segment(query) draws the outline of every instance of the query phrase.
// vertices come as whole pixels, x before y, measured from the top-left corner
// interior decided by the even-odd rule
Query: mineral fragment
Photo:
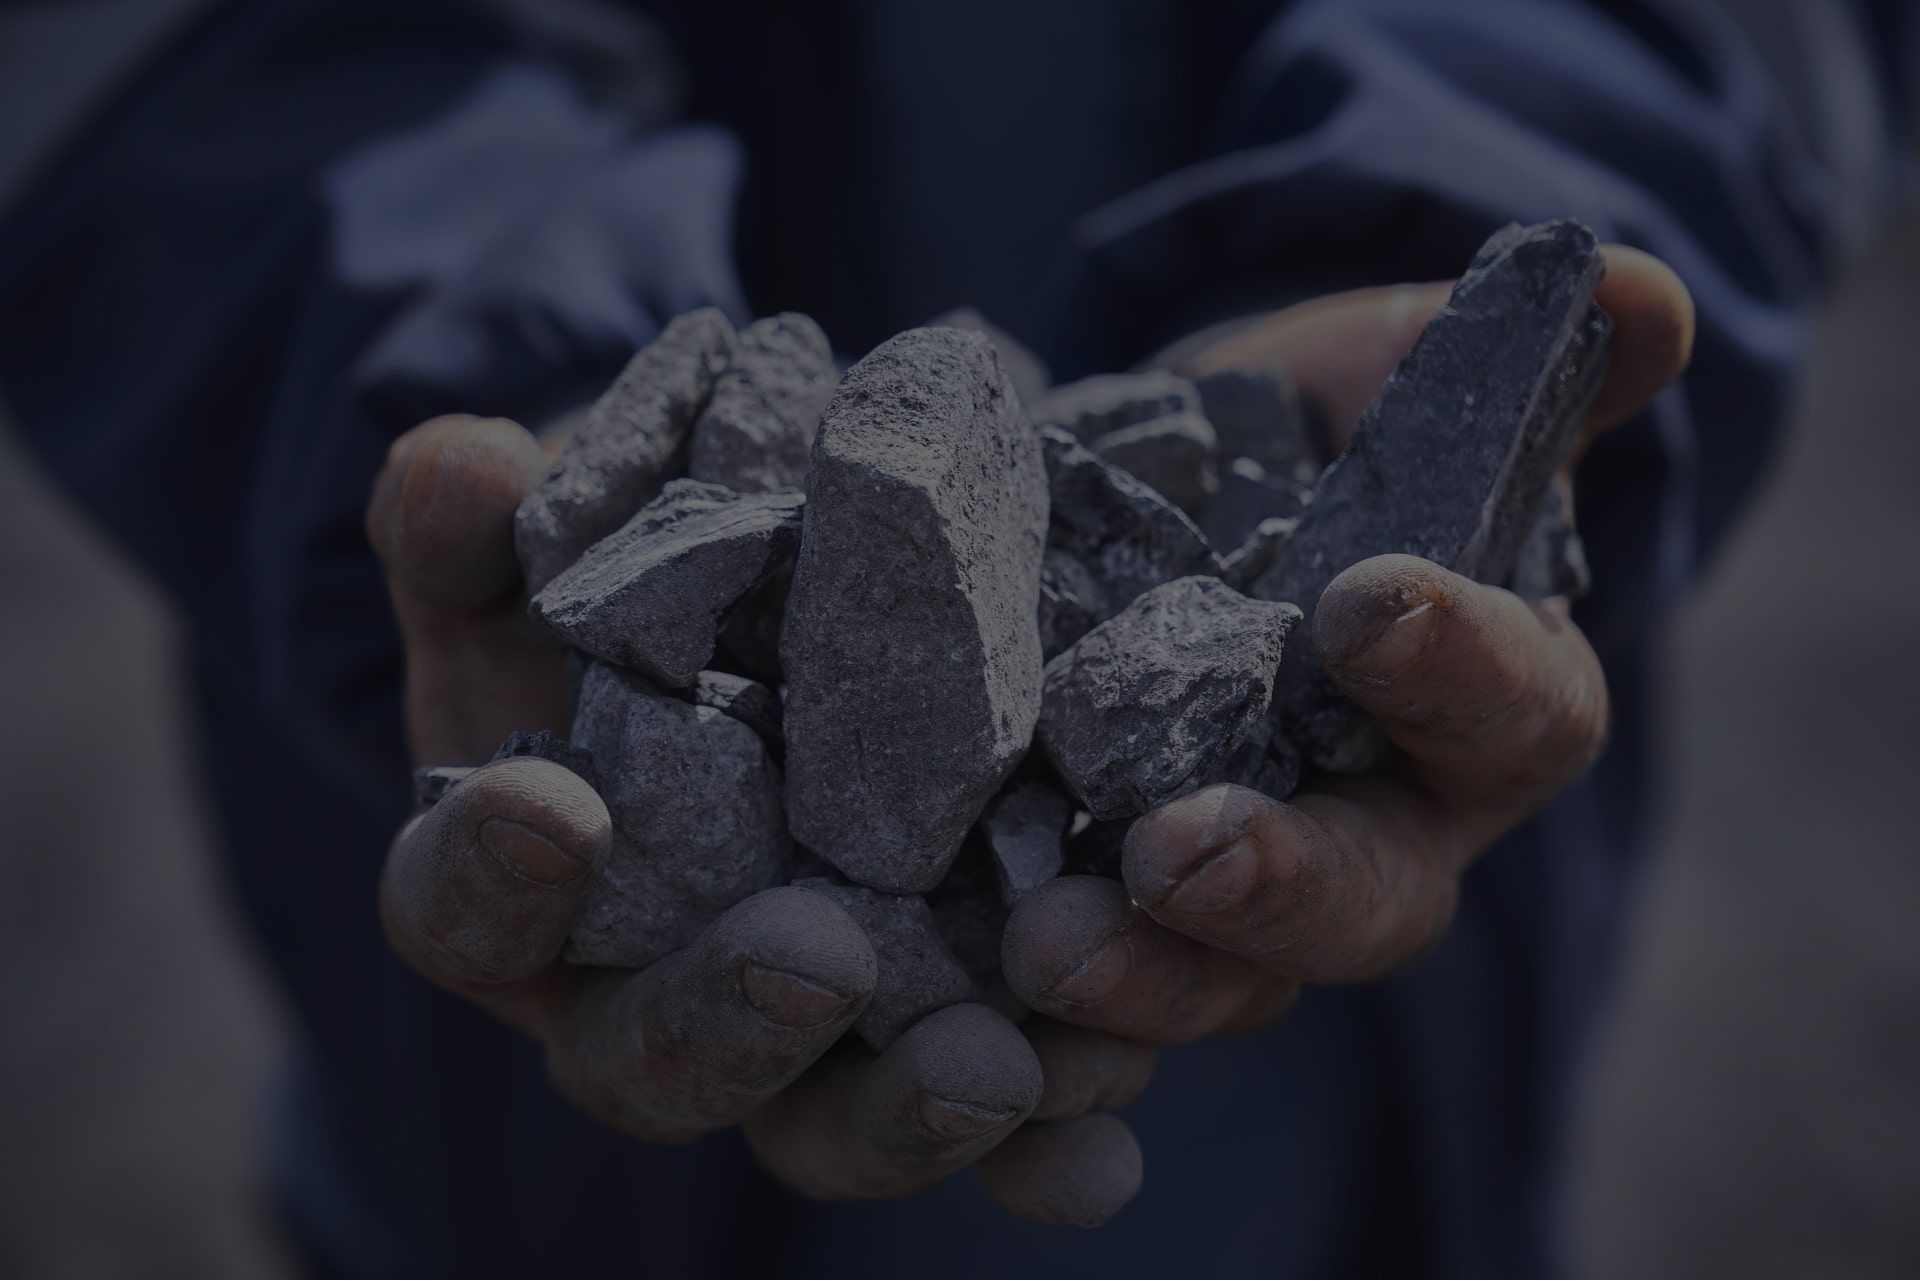
[[[928,322],[928,327],[950,327],[981,333],[993,344],[1003,369],[1012,383],[1019,398],[1024,404],[1031,405],[1044,395],[1051,382],[1051,374],[1045,362],[1006,331],[988,320],[974,307],[961,307],[945,313]]]
[[[1216,461],[1220,449],[1213,428],[1197,411],[1179,411],[1108,431],[1088,442],[1089,449],[1147,484],[1190,515],[1202,514],[1219,485]]]
[[[597,662],[586,675],[573,731],[574,743],[591,754],[604,783],[600,790],[613,821],[613,852],[588,888],[565,955],[577,963],[641,967],[693,942],[703,928],[740,899],[787,881],[790,849],[780,802],[780,777],[755,731],[718,710],[664,695],[635,674]]]
[[[1267,373],[1226,369],[1193,380],[1205,417],[1214,426],[1222,458],[1246,457],[1256,463],[1268,476],[1300,485],[1312,485],[1325,461],[1311,433],[1309,412],[1292,384]]]
[[[787,805],[795,836],[857,882],[898,893],[925,891],[938,883],[982,807],[1025,752],[1038,713],[1041,654],[1035,615],[1047,512],[1046,476],[1038,448],[990,343],[979,334],[947,328],[909,331],[882,345],[850,370],[825,415],[815,445],[802,539],[782,641],[786,681]]]
[[[828,339],[815,322],[800,313],[786,312],[754,322],[736,335],[729,364],[714,382],[712,396],[693,429],[689,475],[745,494],[804,489],[811,447],[820,417],[837,384],[838,376]]]
[[[701,671],[692,686],[692,700],[696,705],[715,709],[754,730],[777,763],[783,757],[782,710],[778,695],[765,685],[745,677],[718,671]]]
[[[516,731],[509,736],[496,751],[490,763],[521,756],[534,756],[548,760],[571,771],[597,790],[601,782],[593,757],[585,750],[549,731],[528,732]]]
[[[1015,784],[990,804],[983,819],[995,879],[1002,902],[1009,908],[1026,892],[1061,874],[1063,863],[1063,844],[1075,807],[1068,798],[1044,782],[1033,780]]]
[[[530,590],[537,591],[594,543],[620,527],[684,466],[688,435],[727,360],[734,335],[721,311],[708,308],[676,317],[655,342],[639,352],[597,402],[544,479],[522,501],[515,519],[515,544]]]
[[[976,999],[979,994],[971,978],[940,936],[931,910],[921,896],[893,894],[827,878],[806,878],[794,884],[824,896],[844,910],[866,932],[879,966],[873,996],[854,1024],[854,1031],[876,1051],[882,1051],[920,1019],[938,1009]]]
[[[1557,595],[1577,600],[1587,595],[1592,581],[1583,543],[1573,524],[1571,493],[1565,484],[1550,485],[1535,523],[1519,549],[1510,583],[1511,589],[1526,599],[1538,600]]]
[[[1201,400],[1192,383],[1164,369],[1144,372],[1096,375],[1051,389],[1046,395],[1028,408],[1034,425],[1059,427],[1084,443],[1113,431],[1164,416],[1201,411]]]
[[[594,544],[571,566],[554,577],[531,601],[532,613],[576,646],[610,662],[636,669],[664,685],[689,685],[714,655],[715,639],[729,610],[748,592],[790,563],[798,548],[804,499],[797,491],[744,495],[701,481],[676,480],[615,533]]]
[[[1223,472],[1218,489],[1206,507],[1203,522],[1205,533],[1215,547],[1230,555],[1254,537],[1264,520],[1295,518],[1303,508],[1310,491],[1293,480],[1271,473],[1253,458],[1235,457]]]

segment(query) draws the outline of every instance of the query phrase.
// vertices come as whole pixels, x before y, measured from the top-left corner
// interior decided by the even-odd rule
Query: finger
[[[1153,1074],[1158,1050],[1148,1044],[1034,1015],[1021,1026],[1041,1066],[1044,1090],[1032,1117],[1037,1121],[1059,1121],[1125,1106],[1141,1093]]]
[[[1039,1064],[1018,1027],[983,1005],[967,1004],[945,1008],[920,1021],[877,1058],[856,1044],[837,1051],[747,1120],[746,1133],[753,1150],[774,1175],[802,1193],[819,1199],[890,1198],[916,1194],[986,1154],[1028,1118],[1043,1091]]]
[[[1690,359],[1695,333],[1695,312],[1690,294],[1674,271],[1654,256],[1626,246],[1610,244],[1603,247],[1607,270],[1595,293],[1595,303],[1610,315],[1614,328],[1610,342],[1608,377],[1589,412],[1585,429],[1587,437],[1617,425],[1646,407],[1660,391],[1680,376]]]
[[[1139,1143],[1127,1123],[1109,1113],[1101,1112],[1064,1121],[1028,1123],[976,1164],[974,1170],[995,1200],[1017,1217],[1030,1221],[1092,1228],[1107,1222],[1136,1195],[1142,1183],[1143,1163]]]
[[[599,796],[581,778],[545,759],[524,756],[485,766],[456,785],[435,805],[404,829],[389,852],[381,882],[380,903],[387,934],[398,953],[433,981],[480,1001],[520,1026],[536,1031],[544,1026],[562,986],[549,971],[566,940],[591,871],[605,859],[611,847],[611,819]]]
[[[1076,876],[1056,879],[1023,896],[1009,918],[1002,944],[1003,971],[1014,994],[1032,1009],[1068,1023],[1156,1044],[1179,1043],[1210,1035],[1252,999],[1255,991],[1276,981],[1258,967],[1161,926],[1133,904],[1122,884],[1102,877]]]
[[[550,1040],[550,1067],[561,1092],[604,1122],[648,1141],[681,1142],[738,1121],[813,1065],[851,1025],[871,996],[878,968],[867,938],[851,918],[824,897],[786,886],[764,892],[736,905],[706,930],[695,944],[636,974],[606,970],[590,974]]]

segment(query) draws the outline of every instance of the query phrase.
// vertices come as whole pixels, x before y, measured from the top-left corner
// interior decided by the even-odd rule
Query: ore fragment
[[[1518,552],[1510,586],[1516,593],[1527,599],[1538,600],[1557,595],[1578,601],[1590,591],[1591,577],[1583,543],[1573,524],[1571,489],[1558,482],[1550,486],[1537,519]]]
[[[927,327],[950,327],[980,333],[992,343],[1003,369],[1023,404],[1032,405],[1044,395],[1051,382],[1051,373],[1045,362],[1011,334],[993,323],[973,307],[959,307],[927,322]]]
[[[610,662],[633,668],[666,685],[688,686],[713,656],[716,637],[729,610],[746,594],[790,562],[798,547],[804,497],[796,492],[743,495],[700,481],[675,480],[617,532],[593,545],[575,564],[553,578],[532,600],[532,612],[576,646]]]
[[[803,489],[817,423],[837,384],[838,376],[828,339],[815,322],[800,313],[786,312],[754,322],[736,335],[730,362],[714,383],[711,399],[693,429],[689,475],[744,494]]]
[[[933,915],[926,902],[917,895],[898,895],[824,878],[806,878],[794,884],[828,898],[848,914],[867,935],[878,963],[876,985],[871,999],[853,1028],[875,1051],[882,1051],[921,1018],[944,1007],[977,999],[977,989],[964,968],[939,935]]]
[[[684,466],[687,436],[727,361],[733,334],[720,310],[707,308],[675,318],[656,341],[639,352],[588,412],[587,418],[545,477],[520,504],[515,521],[515,544],[530,590],[537,591],[599,539],[617,530]]]
[[[1210,541],[1229,555],[1256,535],[1263,521],[1296,517],[1302,509],[1311,491],[1294,481],[1268,472],[1259,462],[1245,456],[1234,458],[1222,474],[1218,491],[1208,503],[1202,524]]]
[[[1301,615],[1292,605],[1251,600],[1212,578],[1190,576],[1151,590],[1047,665],[1038,741],[1056,770],[1096,820],[1140,814],[1197,788],[1218,772],[1266,714],[1284,640]]]
[[[613,820],[613,853],[588,888],[565,955],[577,963],[641,967],[693,942],[701,930],[734,903],[787,880],[790,849],[780,804],[780,777],[756,733],[718,710],[660,694],[637,675],[597,662],[586,675],[573,732],[575,743],[590,752],[605,783],[600,792]]]
[[[1302,485],[1311,485],[1325,463],[1313,438],[1308,412],[1293,384],[1268,373],[1228,370],[1202,376],[1193,382],[1205,416],[1215,429],[1222,458],[1244,457],[1253,461],[1270,477]]]
[[[1088,442],[1091,450],[1150,486],[1191,516],[1201,514],[1220,485],[1216,464],[1219,448],[1213,427],[1196,411],[1180,411],[1108,431]]]
[[[1034,425],[1058,427],[1084,443],[1120,429],[1165,416],[1201,412],[1201,400],[1192,383],[1164,369],[1144,372],[1096,375],[1054,388],[1029,409]]]
[[[416,805],[424,808],[436,804],[454,786],[474,772],[474,767],[432,766],[418,768],[413,771],[414,797]]]
[[[530,732],[516,731],[510,735],[496,751],[489,763],[522,756],[540,757],[559,765],[580,777],[597,791],[600,784],[599,774],[592,756],[580,747],[547,731]]]
[[[1062,873],[1063,843],[1076,806],[1065,796],[1042,781],[1019,783],[991,802],[983,821],[1000,898],[1009,909],[1025,893]]]
[[[801,546],[781,643],[786,688],[787,806],[795,837],[861,883],[900,893],[923,891],[938,884],[979,811],[1025,752],[1038,711],[1041,656],[1035,613],[1047,511],[1046,479],[1038,448],[989,341],[976,333],[944,328],[909,331],[882,345],[850,370],[826,413],[816,441]]]
[[[745,677],[718,671],[702,671],[697,675],[692,690],[692,700],[696,705],[715,709],[754,730],[777,763],[783,757],[782,710],[778,695],[765,685]]]

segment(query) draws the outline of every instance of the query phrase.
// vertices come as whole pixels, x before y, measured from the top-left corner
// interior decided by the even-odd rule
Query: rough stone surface
[[[827,898],[843,909],[866,933],[879,965],[873,998],[854,1024],[854,1031],[876,1051],[883,1051],[920,1019],[937,1010],[978,998],[977,987],[940,935],[932,911],[919,895],[897,895],[827,878],[805,878],[794,883]]]
[[[1258,464],[1265,473],[1277,479],[1310,486],[1326,461],[1313,437],[1307,409],[1293,384],[1268,373],[1228,370],[1205,375],[1193,381],[1206,418],[1215,427],[1221,458],[1245,457]]]
[[[1190,576],[1152,590],[1048,664],[1037,740],[1055,769],[1096,820],[1137,815],[1195,789],[1219,771],[1266,714],[1284,641],[1301,615],[1292,605],[1251,600],[1213,578]]]
[[[1063,867],[1063,843],[1075,809],[1073,802],[1048,784],[1035,780],[1017,784],[990,803],[983,820],[995,881],[1002,902],[1009,908],[1025,893],[1060,875]]]
[[[515,515],[515,545],[530,591],[537,591],[596,541],[617,530],[684,468],[688,436],[728,358],[734,334],[719,309],[706,308],[675,318],[656,341],[640,351],[588,412],[587,417],[540,484],[528,494]]]
[[[950,327],[981,333],[993,344],[1002,366],[1022,403],[1032,405],[1045,394],[1051,382],[1051,373],[1046,363],[1008,332],[993,323],[972,307],[961,307],[943,314],[928,323],[929,327]]]
[[[567,959],[584,964],[642,967],[694,941],[701,929],[742,898],[787,881],[790,847],[780,803],[780,776],[754,730],[719,711],[663,694],[635,674],[597,662],[586,675],[573,734],[576,745],[590,752],[605,784],[600,790],[614,823],[613,853],[588,888],[566,952]]]
[[[1040,625],[1047,656],[1052,657],[1093,627],[1115,615],[1142,592],[1181,576],[1219,573],[1220,561],[1204,535],[1187,515],[1148,486],[1098,457],[1061,428],[1042,428],[1040,438],[1048,475],[1051,510],[1042,578]]]
[[[522,756],[534,756],[548,760],[569,770],[581,778],[597,791],[600,785],[599,773],[590,753],[549,731],[530,732],[516,731],[510,735],[495,752],[489,763]]]
[[[1327,584],[1345,568],[1372,555],[1408,552],[1479,580],[1503,585],[1511,578],[1520,546],[1535,524],[1552,477],[1606,374],[1609,320],[1591,301],[1604,265],[1591,232],[1574,221],[1506,228],[1489,239],[1410,352],[1362,416],[1349,451],[1322,475],[1285,550],[1251,586],[1251,595],[1314,607]],[[1281,673],[1275,711],[1281,732],[1303,748],[1311,764],[1334,770],[1364,769],[1378,759],[1378,735],[1311,663],[1312,644],[1304,633],[1288,649],[1295,657]]]
[[[745,677],[718,671],[701,671],[692,686],[692,700],[696,705],[712,708],[746,725],[756,733],[777,763],[785,755],[782,733],[782,708],[777,693],[765,685]]]
[[[1220,578],[1235,590],[1248,593],[1250,585],[1264,575],[1284,550],[1298,524],[1297,518],[1271,518],[1262,521],[1238,547],[1222,560]]]
[[[1218,490],[1209,502],[1201,522],[1208,539],[1229,557],[1254,537],[1264,520],[1298,517],[1311,491],[1290,478],[1272,473],[1255,460],[1244,456],[1233,458],[1221,475]]]
[[[813,437],[839,378],[829,341],[816,322],[799,313],[785,312],[750,323],[735,338],[730,363],[715,381],[710,399],[693,430],[688,475],[747,494],[804,489]]]
[[[938,884],[979,811],[1025,752],[1038,711],[1041,650],[1035,615],[1047,513],[1047,480],[1038,447],[988,340],[973,332],[944,328],[909,331],[885,343],[849,371],[825,416],[815,447],[801,546],[782,640],[788,753],[787,805],[795,836],[857,882],[900,893],[925,891]]]
[[[1536,521],[1517,554],[1510,585],[1511,589],[1525,598],[1536,600],[1559,595],[1578,601],[1590,591],[1591,576],[1584,545],[1574,525],[1571,491],[1557,481],[1546,494]]]
[[[451,788],[474,772],[474,767],[432,766],[418,768],[413,771],[414,797],[417,806],[426,807],[436,804]]]
[[[1169,415],[1201,412],[1201,400],[1193,384],[1169,371],[1153,371],[1096,375],[1050,389],[1047,395],[1028,408],[1035,426],[1055,426],[1086,443],[1115,430]]]
[[[1193,517],[1203,513],[1220,483],[1217,468],[1219,446],[1213,427],[1196,411],[1180,411],[1108,431],[1088,442],[1090,450],[1144,482]]]
[[[790,563],[799,545],[803,496],[794,491],[745,495],[696,480],[675,480],[618,531],[593,545],[575,564],[553,578],[531,601],[532,613],[580,649],[674,687],[689,685],[713,657],[716,637],[729,610],[753,588]]]

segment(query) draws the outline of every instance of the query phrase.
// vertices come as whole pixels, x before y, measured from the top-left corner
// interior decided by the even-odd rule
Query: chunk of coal
[[[1056,426],[1084,443],[1122,428],[1170,415],[1202,412],[1201,400],[1192,383],[1168,371],[1154,370],[1137,373],[1099,374],[1057,387],[1029,407],[1032,422],[1037,426]]]
[[[1539,600],[1558,595],[1574,600],[1582,599],[1591,588],[1591,576],[1583,543],[1573,524],[1571,489],[1557,481],[1549,487],[1536,522],[1519,549],[1510,585],[1513,591],[1526,599]]]
[[[777,694],[765,685],[742,676],[716,671],[702,671],[697,675],[692,690],[692,700],[696,705],[713,708],[754,730],[777,764],[785,754],[782,732],[782,708]]]
[[[728,358],[733,338],[731,327],[718,308],[706,308],[674,318],[655,342],[638,352],[590,411],[544,479],[522,501],[515,519],[515,545],[530,590],[538,591],[596,542],[622,526],[684,468],[689,434]]]
[[[1144,482],[1193,517],[1203,512],[1221,483],[1217,472],[1218,442],[1211,424],[1197,412],[1180,411],[1109,431],[1089,441],[1089,448],[1109,463],[1119,467]]]
[[[1009,333],[986,318],[974,307],[961,307],[945,313],[928,322],[928,327],[950,327],[981,333],[993,344],[1002,366],[1023,404],[1032,405],[1045,394],[1051,382],[1051,374],[1046,363]]]
[[[1264,575],[1283,551],[1298,524],[1297,518],[1271,518],[1262,520],[1242,544],[1222,560],[1221,579],[1236,590],[1247,593],[1251,584]]]
[[[590,751],[605,784],[600,790],[613,821],[613,853],[588,887],[566,951],[566,959],[583,964],[642,967],[692,942],[705,926],[738,901],[788,880],[790,847],[780,802],[780,777],[755,731],[717,710],[664,695],[634,673],[596,662],[586,676],[573,732],[575,744]]]
[[[1309,412],[1292,383],[1269,373],[1225,369],[1193,380],[1203,412],[1216,431],[1221,457],[1245,457],[1258,464],[1267,476],[1298,485],[1311,486],[1328,459],[1322,456],[1311,431]]]
[[[1311,492],[1293,480],[1271,473],[1256,460],[1244,456],[1233,458],[1221,476],[1218,490],[1206,507],[1202,523],[1206,535],[1216,548],[1233,549],[1241,548],[1265,520],[1297,517]]]
[[[1057,772],[1096,820],[1140,814],[1197,788],[1220,769],[1266,714],[1284,641],[1301,615],[1292,605],[1251,600],[1211,577],[1179,579],[1148,592],[1048,664],[1037,740]]]
[[[548,731],[514,731],[498,748],[489,763],[522,756],[540,757],[559,765],[580,777],[598,792],[600,783],[599,774],[591,754],[572,743]]]
[[[1605,265],[1590,230],[1574,221],[1505,228],[1489,239],[1410,352],[1361,417],[1350,450],[1323,473],[1286,549],[1251,586],[1251,595],[1313,607],[1332,578],[1361,559],[1384,553],[1413,553],[1486,583],[1509,582],[1521,543],[1535,524],[1550,481],[1605,377],[1610,321],[1591,299]],[[1304,632],[1289,649],[1296,657],[1281,674],[1275,713],[1282,729],[1317,767],[1338,770],[1365,769],[1378,759],[1381,739],[1311,662],[1312,646]]]
[[[1143,592],[1178,577],[1219,573],[1220,560],[1191,518],[1150,487],[1103,460],[1059,428],[1041,428],[1040,439],[1048,476],[1051,510],[1040,618],[1049,658],[1079,638],[1088,629],[1112,617]]]
[[[814,321],[799,313],[785,312],[750,323],[735,338],[730,363],[715,381],[711,398],[692,431],[689,475],[745,494],[803,489],[819,419],[839,380],[828,338]]]
[[[883,344],[849,371],[825,416],[815,446],[802,540],[781,645],[786,680],[787,806],[796,838],[862,883],[902,894],[937,885],[979,812],[1026,751],[1038,713],[1041,653],[1036,617],[1040,562],[1047,524],[1047,482],[1037,445],[989,342],[978,334],[944,327],[909,331]]]
[[[898,895],[824,878],[806,878],[794,883],[833,901],[853,919],[867,935],[879,965],[874,994],[853,1028],[875,1051],[883,1051],[922,1017],[945,1007],[978,999],[978,992],[969,975],[941,937],[929,905],[919,895]]]
[[[615,533],[597,543],[533,597],[531,611],[571,643],[607,661],[636,669],[664,685],[688,686],[714,655],[716,637],[729,610],[756,586],[791,562],[798,549],[804,496],[796,492],[739,495],[718,485],[678,479]]]
[[[429,807],[437,803],[451,788],[474,772],[474,767],[430,766],[415,769],[413,773],[414,799],[417,807]]]
[[[991,802],[982,820],[1000,898],[1009,909],[1023,894],[1060,875],[1063,867],[1063,843],[1076,806],[1066,796],[1042,781],[1028,781],[1017,784]]]

